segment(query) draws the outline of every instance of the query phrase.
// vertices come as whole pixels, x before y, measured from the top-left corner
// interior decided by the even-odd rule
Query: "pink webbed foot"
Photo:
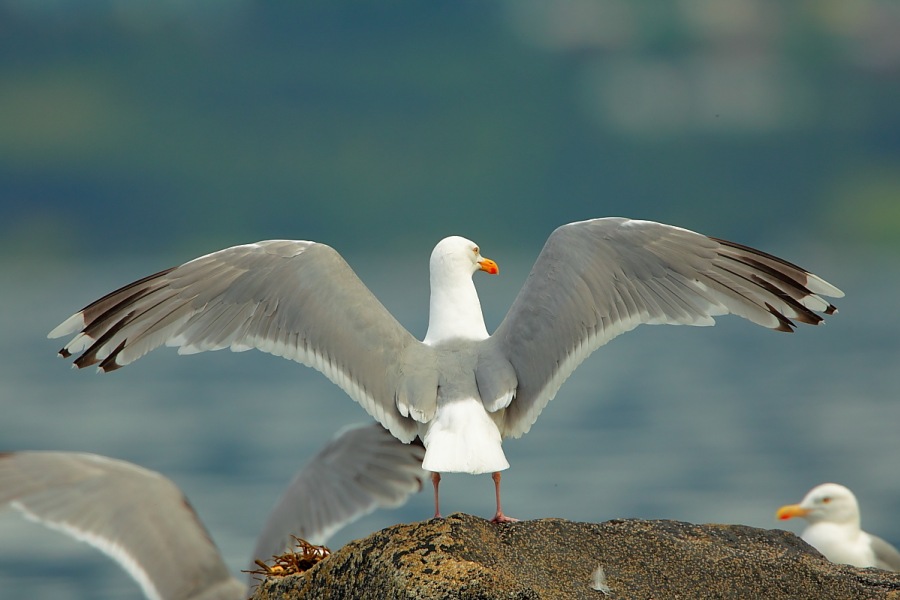
[[[508,516],[499,511],[491,520],[492,523],[504,523],[517,522],[520,520],[515,518]]]
[[[495,485],[496,505],[497,509],[495,515],[490,521],[494,523],[507,523],[520,521],[518,519],[505,515],[501,507],[500,494],[500,484],[501,476],[500,472],[495,472],[491,475]]]

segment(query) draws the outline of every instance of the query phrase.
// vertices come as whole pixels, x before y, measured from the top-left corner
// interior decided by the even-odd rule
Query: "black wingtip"
[[[116,349],[100,362],[99,369],[104,373],[109,373],[118,369],[122,366],[116,362],[116,360],[119,354],[124,348],[127,342],[127,338],[116,347]]]
[[[764,304],[769,311],[779,322],[778,327],[774,328],[777,331],[789,333],[793,333],[796,326],[791,320],[786,317],[771,305],[768,302]]]
[[[73,366],[80,369],[96,364],[98,361],[95,357],[94,353],[85,353],[80,356],[73,361]]]

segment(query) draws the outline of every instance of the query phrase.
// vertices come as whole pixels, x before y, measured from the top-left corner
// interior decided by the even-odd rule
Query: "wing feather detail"
[[[91,454],[50,452],[17,452],[0,456],[0,506],[6,503],[30,519],[92,545],[119,563],[135,580],[149,598],[164,600],[197,600],[201,598],[240,598],[244,587],[231,576],[216,547],[192,507],[173,483],[159,474],[126,462]],[[207,597],[204,593],[217,589],[229,592]]]
[[[618,218],[608,218],[572,223],[558,228],[548,239],[520,293],[492,339],[515,370],[517,383],[515,398],[506,409],[501,430],[504,436],[518,437],[528,431],[538,415],[577,366],[601,345],[641,324],[714,325],[716,316],[735,314],[767,328],[790,333],[798,323],[815,325],[838,309],[821,296],[840,297],[844,294],[830,283],[787,261],[755,249],[669,225]]]
[[[315,544],[322,544],[338,529],[378,508],[392,508],[404,504],[410,495],[419,492],[427,475],[421,466],[425,450],[417,440],[410,444],[401,443],[379,424],[355,426],[341,432],[299,471],[270,514],[254,549],[253,558],[267,560],[274,554],[282,552],[291,542],[290,535],[295,535]]]
[[[221,250],[131,283],[87,306],[49,333],[51,338],[75,334],[59,353],[64,357],[78,355],[73,362],[79,368],[97,364],[102,371],[111,371],[131,363],[162,344],[177,347],[180,355],[224,349],[243,351],[253,348],[302,363],[322,372],[400,439],[408,442],[416,435],[416,423],[399,412],[395,405],[401,385],[399,357],[421,358],[430,350],[410,335],[364,285],[339,254],[327,245],[304,241],[270,240]],[[417,352],[406,351],[415,345]]]

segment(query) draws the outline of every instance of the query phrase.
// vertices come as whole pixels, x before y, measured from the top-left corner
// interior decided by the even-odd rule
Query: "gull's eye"
[[[831,502],[833,498],[829,497],[825,497],[821,500],[823,504],[827,504]]]
[[[476,245],[472,250],[475,255],[479,254],[479,249]]]

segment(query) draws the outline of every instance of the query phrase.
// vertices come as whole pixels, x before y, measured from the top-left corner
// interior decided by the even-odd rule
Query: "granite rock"
[[[516,599],[692,599],[696,598],[794,600],[900,599],[900,574],[833,564],[792,533],[734,525],[697,525],[675,521],[613,520],[597,524],[545,519],[498,525],[466,514],[454,514],[447,518],[394,526],[350,543],[304,574],[267,579],[255,591],[254,600],[445,599]],[[607,591],[596,590],[592,575],[599,566],[603,569]]]

